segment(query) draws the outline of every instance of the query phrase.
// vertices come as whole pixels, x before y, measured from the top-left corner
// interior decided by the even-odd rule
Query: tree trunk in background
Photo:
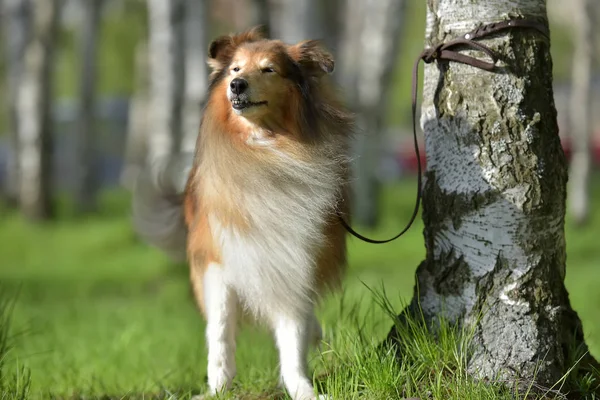
[[[150,162],[158,157],[179,152],[182,141],[182,109],[184,101],[185,68],[184,61],[186,0],[148,0],[149,22],[150,92],[150,115],[151,120],[148,145]]]
[[[208,85],[208,71],[206,61],[208,50],[208,24],[207,5],[205,0],[187,0],[185,31],[185,99],[183,119],[184,123],[182,151],[193,151],[195,146]]]
[[[3,189],[3,195],[8,204],[16,206],[18,202],[20,181],[19,177],[18,140],[18,91],[23,69],[24,52],[30,35],[31,15],[31,3],[27,0],[5,0],[1,3],[3,15],[2,22],[6,39],[7,83],[8,90],[6,101],[8,106],[9,148],[7,164],[7,175],[6,185]]]
[[[81,62],[79,97],[79,109],[77,125],[77,139],[78,143],[77,156],[78,160],[76,190],[76,201],[78,212],[84,213],[96,210],[96,197],[98,189],[98,185],[95,167],[96,154],[95,149],[96,128],[95,119],[96,97],[98,35],[102,0],[85,0],[83,4],[83,18],[81,22],[80,50]]]
[[[573,57],[572,76],[572,90],[570,102],[570,134],[573,150],[570,168],[569,191],[569,200],[571,212],[575,220],[579,225],[587,222],[589,215],[589,185],[591,162],[591,103],[592,97],[591,78],[594,50],[594,42],[593,33],[594,19],[593,0],[576,0],[574,4],[574,45],[575,49]]]
[[[48,219],[53,216],[53,203],[51,198],[52,158],[52,125],[51,114],[52,76],[54,56],[54,49],[59,13],[59,0],[34,0],[32,4],[33,18],[33,31],[31,40],[27,44],[25,52],[23,75],[19,85],[18,104],[18,121],[20,176],[20,188],[19,193],[21,210],[28,218],[34,220]]]
[[[312,39],[319,39],[324,37],[323,20],[323,16],[321,12],[321,4],[320,0],[305,0],[301,1],[295,0],[278,0],[276,4],[273,4],[273,16],[272,23],[273,36],[287,43],[296,43],[303,40]]]
[[[127,138],[125,146],[124,166],[120,179],[122,185],[126,188],[131,190],[139,172],[142,170],[148,158],[148,142],[150,131],[149,114],[150,106],[150,97],[149,60],[148,47],[146,41],[137,45],[135,57],[135,77],[136,79],[134,93],[131,99],[130,104],[127,131]]]
[[[358,65],[361,53],[358,44],[360,41],[360,34],[363,28],[364,22],[364,16],[362,12],[361,0],[345,0],[345,5],[343,11],[343,19],[339,41],[339,46],[336,66],[337,72],[334,76],[343,89],[345,94],[354,107],[356,107],[357,97],[357,93]]]
[[[479,378],[522,380],[533,379],[548,387],[558,381],[569,366],[572,348],[583,341],[580,321],[571,307],[565,284],[565,246],[564,223],[567,174],[565,158],[560,144],[552,86],[552,62],[549,43],[537,30],[515,29],[482,41],[501,55],[499,71],[492,73],[458,63],[439,62],[427,65],[425,71],[421,124],[425,133],[427,154],[423,209],[426,258],[417,269],[417,284],[412,302],[406,312],[418,313],[421,307],[426,321],[433,323],[443,316],[452,323],[474,327],[473,354],[470,360],[470,371]],[[429,0],[427,17],[427,43],[431,46],[458,36],[484,24],[519,16],[534,18],[547,22],[545,0]]]
[[[251,0],[254,7],[254,21],[252,25],[262,25],[268,38],[272,35],[272,31],[271,26],[272,25],[271,18],[271,8],[269,0]]]
[[[358,128],[362,131],[354,145],[354,152],[357,156],[354,166],[353,220],[360,224],[373,227],[377,224],[379,215],[380,180],[377,176],[379,157],[381,153],[383,124],[388,109],[386,105],[391,85],[391,77],[396,60],[394,55],[398,54],[401,27],[405,8],[405,0],[348,0],[346,7],[346,17],[344,34],[341,40],[341,74],[340,79],[354,109],[358,114]]]
[[[322,3],[324,24],[323,25],[323,39],[328,48],[332,51],[333,55],[337,58],[339,54],[339,47],[340,37],[342,33],[343,21],[344,13],[342,12],[345,0],[329,0]]]

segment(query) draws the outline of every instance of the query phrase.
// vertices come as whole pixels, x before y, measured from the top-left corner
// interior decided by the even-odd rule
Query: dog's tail
[[[164,252],[175,261],[183,261],[186,257],[186,248],[187,230],[184,219],[183,210],[183,198],[186,182],[193,163],[193,153],[183,153],[174,155],[166,156],[153,162],[139,174],[133,185],[132,204],[132,216],[134,230],[146,241]]]

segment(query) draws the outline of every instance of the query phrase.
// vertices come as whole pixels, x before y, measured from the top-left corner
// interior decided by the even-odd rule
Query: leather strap
[[[421,61],[427,64],[437,61],[454,61],[488,71],[494,71],[499,57],[492,49],[473,40],[484,38],[502,31],[517,28],[528,28],[536,30],[549,40],[549,31],[546,25],[538,21],[530,19],[512,19],[484,25],[457,38],[426,49],[422,52],[414,63],[412,75],[412,123],[414,144],[418,170],[417,181],[417,192],[416,201],[412,216],[404,229],[394,237],[383,240],[370,239],[360,234],[348,225],[339,211],[337,212],[342,224],[348,232],[357,238],[366,242],[376,244],[383,244],[395,240],[408,231],[416,219],[420,207],[422,187],[422,170],[416,128],[416,112],[418,93],[418,76],[419,66]],[[478,50],[484,53],[490,58],[492,62],[484,61],[472,56],[459,53],[460,49]]]

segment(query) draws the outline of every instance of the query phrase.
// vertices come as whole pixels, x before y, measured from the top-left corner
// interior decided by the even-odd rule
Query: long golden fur
[[[212,67],[210,94],[202,122],[196,148],[196,162],[187,184],[185,199],[185,218],[189,229],[188,252],[197,299],[203,310],[201,284],[194,277],[201,278],[203,269],[211,262],[220,263],[221,257],[220,250],[213,240],[208,223],[208,214],[215,215],[225,225],[243,232],[249,228],[252,210],[244,207],[246,185],[235,185],[236,181],[247,180],[246,173],[256,174],[257,181],[278,181],[282,163],[290,161],[306,164],[323,162],[314,159],[325,155],[339,165],[326,165],[338,169],[339,184],[336,202],[331,205],[326,223],[320,228],[327,239],[319,251],[316,283],[321,287],[338,285],[346,262],[345,231],[335,213],[336,209],[347,215],[348,197],[346,186],[348,175],[347,157],[348,138],[352,131],[352,120],[337,98],[326,73],[333,72],[334,60],[316,41],[307,41],[291,46],[276,40],[266,40],[257,28],[248,32],[216,39],[211,45],[209,63]],[[236,115],[226,95],[227,86],[233,73],[227,69],[235,61],[247,63],[244,76],[253,88],[257,86],[261,101],[267,101],[269,109],[249,117]],[[256,135],[272,142],[271,146],[287,156],[250,144]],[[266,58],[275,70],[273,76],[265,78],[260,62]]]
[[[352,117],[344,108],[330,80],[335,61],[319,42],[310,40],[291,45],[265,38],[258,28],[240,34],[220,37],[211,43],[209,50],[209,64],[212,68],[208,100],[200,127],[194,158],[183,198],[183,208],[187,232],[187,256],[190,266],[190,278],[199,307],[207,319],[207,339],[209,350],[209,385],[212,393],[228,387],[235,372],[235,361],[231,354],[235,346],[235,323],[240,313],[252,315],[272,328],[280,351],[283,381],[294,399],[313,399],[312,388],[305,371],[306,346],[309,341],[319,341],[320,331],[313,309],[325,289],[338,287],[346,265],[346,234],[337,214],[348,218],[349,142],[353,126]]]

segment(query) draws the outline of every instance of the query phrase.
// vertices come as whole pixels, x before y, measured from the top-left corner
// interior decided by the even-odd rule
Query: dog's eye
[[[234,67],[233,70],[235,72],[239,72],[240,70],[240,68],[238,67]]]
[[[272,73],[276,71],[272,68],[268,67],[269,68],[263,68],[262,71],[264,73]]]

